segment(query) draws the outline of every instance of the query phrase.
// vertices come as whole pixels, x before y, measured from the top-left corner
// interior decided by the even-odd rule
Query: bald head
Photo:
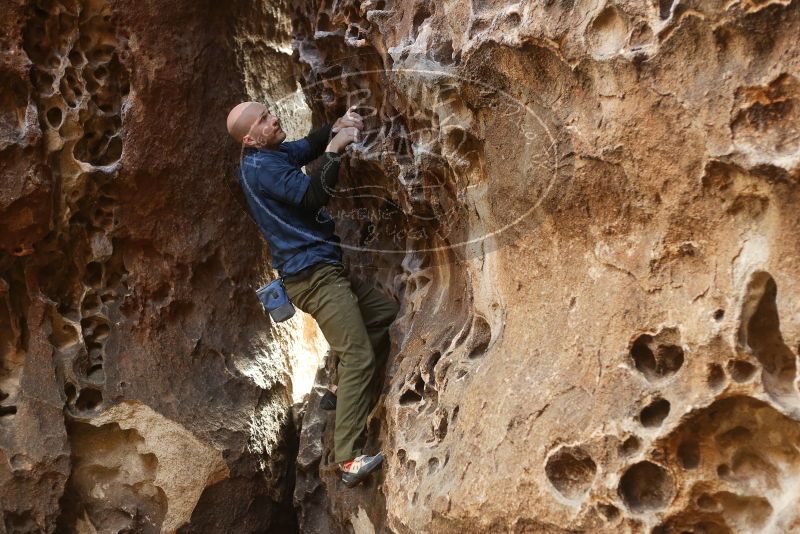
[[[227,118],[227,129],[229,133],[237,142],[241,143],[244,136],[248,134],[252,126],[260,119],[266,108],[263,104],[256,102],[246,102],[236,105],[230,112]]]

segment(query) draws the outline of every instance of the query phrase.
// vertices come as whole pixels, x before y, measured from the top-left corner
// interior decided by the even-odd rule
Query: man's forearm
[[[315,212],[327,203],[338,182],[339,167],[341,155],[337,153],[325,152],[319,171],[311,175],[311,180],[307,189],[301,201],[301,206],[305,209],[311,212]]]
[[[323,154],[328,143],[331,134],[332,124],[328,123],[310,132],[306,137],[311,147],[312,159],[315,159]]]

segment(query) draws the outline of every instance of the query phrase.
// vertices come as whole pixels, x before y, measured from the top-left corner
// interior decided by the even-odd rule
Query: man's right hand
[[[326,148],[326,152],[331,152],[340,153],[344,150],[346,146],[355,141],[359,141],[359,136],[360,130],[355,127],[346,127],[340,129],[332,139],[331,139]]]

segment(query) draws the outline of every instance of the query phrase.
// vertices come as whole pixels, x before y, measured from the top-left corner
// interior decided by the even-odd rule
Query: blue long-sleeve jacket
[[[252,215],[269,244],[273,267],[283,276],[290,275],[317,263],[342,263],[342,254],[339,237],[335,233],[335,226],[332,217],[323,208],[315,211],[307,209],[308,201],[304,202],[304,197],[313,178],[302,172],[301,167],[320,156],[327,142],[331,126],[326,126],[297,141],[284,142],[276,149],[245,149],[239,169],[239,178]]]

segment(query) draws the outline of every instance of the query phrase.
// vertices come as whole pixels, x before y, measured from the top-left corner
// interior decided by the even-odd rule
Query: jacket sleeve
[[[323,152],[328,143],[331,134],[332,124],[326,124],[312,131],[304,137],[296,141],[286,142],[282,143],[282,146],[291,152],[292,156],[299,166],[303,166],[319,157]]]
[[[308,187],[301,201],[301,206],[309,212],[316,212],[329,201],[331,194],[335,189],[338,182],[339,170],[341,155],[333,152],[325,152],[318,172],[312,174]]]
[[[250,176],[255,175],[254,182],[263,194],[282,202],[295,206],[299,206],[311,180],[309,176],[290,165],[265,165],[258,161],[251,161],[243,164],[243,172]]]

